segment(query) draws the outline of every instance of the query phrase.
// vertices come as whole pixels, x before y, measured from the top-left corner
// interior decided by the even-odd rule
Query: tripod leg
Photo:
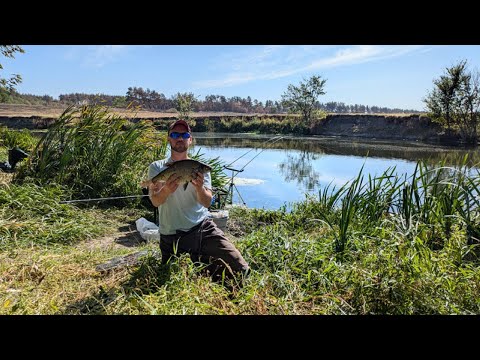
[[[232,203],[233,194],[232,190],[232,186],[231,183],[228,187],[228,190],[225,191],[223,199],[223,207],[228,204],[229,205],[233,204]]]
[[[231,205],[233,205],[233,190],[234,184],[233,180],[234,176],[233,175],[233,171],[231,177],[228,191],[226,201],[227,202]]]
[[[233,189],[234,187],[237,192],[237,193],[243,204],[243,205],[247,205],[246,204],[240,193],[238,189],[234,183],[234,179],[235,175],[234,174],[232,170],[232,172],[229,187],[227,194],[227,202],[229,202],[231,206],[232,204],[233,206]]]
[[[234,187],[238,194],[240,199],[241,199],[241,200],[243,204],[243,205],[247,205],[246,204],[239,191],[237,187],[234,185]],[[233,195],[233,193],[231,194]],[[231,197],[233,198],[233,196]]]

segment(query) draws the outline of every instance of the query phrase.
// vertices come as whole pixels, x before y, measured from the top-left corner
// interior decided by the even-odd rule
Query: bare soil
[[[100,237],[81,244],[87,249],[92,250],[96,249],[117,248],[123,248],[125,247],[134,248],[138,246],[144,245],[146,242],[141,236],[139,232],[131,225],[129,227],[125,226],[126,227],[119,228],[117,232]]]
[[[61,115],[68,106],[52,106],[34,105],[12,104],[0,104],[0,117],[34,117],[55,118]],[[144,119],[176,117],[179,114],[176,112],[163,112],[144,110],[128,110],[121,108],[110,108],[111,112],[128,118],[146,118]],[[193,117],[224,116],[241,116],[246,114],[242,113],[220,112],[200,112],[192,114]]]
[[[0,104],[0,117],[37,117],[54,118],[60,116],[67,106],[60,106],[56,105],[52,106],[13,104]],[[129,118],[156,118],[175,117],[179,114],[175,111],[171,111],[165,112],[145,110],[127,110],[123,108],[113,108],[109,109],[114,113]],[[227,116],[242,116],[269,115],[267,114],[251,114],[228,112],[199,112],[191,114],[194,117]],[[377,116],[400,117],[410,116],[415,114],[400,113],[398,114],[374,114]],[[342,114],[345,115],[357,116],[366,114],[355,114]]]

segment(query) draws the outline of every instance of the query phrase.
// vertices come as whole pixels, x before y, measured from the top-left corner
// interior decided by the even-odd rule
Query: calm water
[[[363,165],[363,173],[373,175],[382,173],[390,167],[396,167],[396,174],[408,176],[412,173],[418,160],[422,160],[434,164],[444,159],[450,165],[456,164],[468,153],[472,164],[480,162],[480,152],[460,150],[452,148],[438,147],[415,143],[367,141],[362,142],[330,137],[286,137],[273,143],[272,137],[261,135],[196,133],[194,150],[202,153],[209,158],[218,157],[227,164],[234,162],[231,167],[245,170],[236,175],[235,182],[238,192],[234,191],[234,203],[241,204],[243,200],[248,207],[256,208],[277,209],[284,205],[289,208],[291,203],[305,199],[306,193],[318,196],[319,191],[330,183],[337,188],[356,177]],[[225,170],[226,174],[231,176],[231,171]]]

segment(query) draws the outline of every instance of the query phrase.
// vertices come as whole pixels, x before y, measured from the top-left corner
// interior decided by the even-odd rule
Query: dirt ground
[[[54,118],[60,116],[67,107],[33,105],[11,104],[0,104],[0,117],[30,117],[35,116],[49,118]],[[129,110],[118,108],[111,108],[111,111],[116,114],[130,118],[154,118],[177,117],[177,112],[162,112],[142,110]],[[192,114],[193,117],[222,116],[235,116],[246,115],[242,113],[210,112],[200,112]]]
[[[0,118],[26,118],[37,117],[50,119],[59,117],[68,106],[61,106],[27,105],[19,104],[0,104]],[[121,108],[110,108],[111,112],[126,118],[147,119],[173,118],[179,116],[176,111],[163,112],[144,110],[128,110]],[[259,115],[264,116],[276,116],[271,114],[264,114],[224,112],[197,112],[190,115],[192,117],[220,117],[224,116],[235,117],[248,116],[250,117]],[[417,114],[411,114],[403,113],[401,114],[370,114],[370,116],[385,116],[392,118],[397,117],[402,118]],[[365,114],[356,114],[350,113],[348,114],[330,114],[336,116],[359,117],[369,116]],[[348,130],[349,134],[353,130],[349,128]]]
[[[154,255],[160,260],[159,241],[145,241],[141,236],[133,224],[124,224],[118,228],[118,231],[107,235],[90,240],[77,245],[77,248],[88,251],[101,251],[124,248],[129,248],[129,252],[127,255],[112,257],[107,261],[97,265],[96,269],[101,272],[110,271],[114,269],[120,269],[140,263],[144,257],[152,251]],[[242,234],[242,233],[235,221],[231,221],[224,234],[233,242],[239,241],[239,238],[232,233]],[[230,227],[234,231],[228,231]]]
[[[134,248],[141,245],[144,245],[146,242],[141,236],[134,226],[130,225],[126,225],[121,227],[117,232],[100,237],[90,241],[86,242],[81,245],[90,250],[97,248],[99,249],[103,249],[111,247],[118,248],[123,248],[125,247]]]

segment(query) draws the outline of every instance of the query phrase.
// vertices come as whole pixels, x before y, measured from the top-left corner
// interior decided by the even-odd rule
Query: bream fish
[[[165,181],[174,173],[181,178],[178,180],[182,183],[185,191],[189,182],[196,177],[196,171],[204,174],[211,171],[211,167],[208,165],[193,159],[186,159],[184,160],[180,160],[165,164],[167,167],[158,174],[151,179],[152,182]]]

